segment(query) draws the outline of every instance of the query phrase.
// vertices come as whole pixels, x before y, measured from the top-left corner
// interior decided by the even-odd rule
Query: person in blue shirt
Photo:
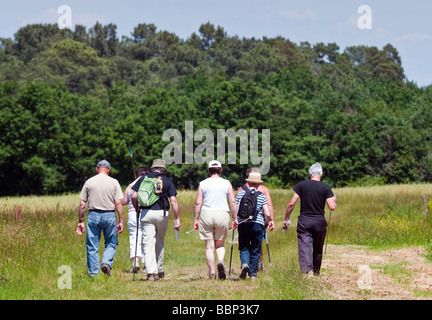
[[[259,192],[257,199],[256,213],[253,219],[245,221],[238,216],[238,228],[239,236],[238,238],[240,255],[241,267],[240,279],[246,279],[247,274],[252,281],[256,280],[258,270],[260,253],[262,238],[262,233],[266,225],[266,221],[270,220],[270,212],[265,195]],[[250,188],[248,189],[255,193],[262,182],[260,173],[256,172],[251,172],[246,180]],[[246,194],[246,190],[240,190],[235,198],[239,208],[242,198]]]

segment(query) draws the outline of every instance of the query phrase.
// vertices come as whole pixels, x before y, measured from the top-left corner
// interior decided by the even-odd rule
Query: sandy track
[[[423,257],[423,249],[419,247],[404,248],[399,250],[379,251],[373,251],[361,246],[352,246],[328,245],[327,255],[323,258],[321,277],[314,277],[314,281],[318,281],[327,292],[337,299],[348,300],[364,299],[373,300],[380,300],[384,299],[395,300],[427,299],[432,301],[432,264]]]

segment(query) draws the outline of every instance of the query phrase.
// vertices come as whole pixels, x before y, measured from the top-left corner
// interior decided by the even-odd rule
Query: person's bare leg
[[[205,255],[207,264],[209,269],[209,276],[214,275],[215,273],[215,268],[214,255],[215,245],[214,240],[205,240],[206,251]]]

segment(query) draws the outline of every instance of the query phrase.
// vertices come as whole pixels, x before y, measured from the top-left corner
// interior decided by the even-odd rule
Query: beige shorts
[[[225,240],[228,234],[228,230],[230,222],[230,217],[228,211],[218,210],[213,210],[203,209],[200,214],[199,227],[199,234],[201,240]]]

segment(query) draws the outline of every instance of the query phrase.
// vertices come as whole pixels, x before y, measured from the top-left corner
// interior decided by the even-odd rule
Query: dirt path
[[[348,300],[364,299],[373,300],[380,300],[384,299],[395,300],[420,299],[432,300],[432,263],[428,263],[422,255],[423,249],[419,247],[406,248],[398,250],[392,250],[379,252],[370,250],[360,246],[339,246],[328,245],[327,254],[323,259],[321,276],[315,279],[320,282],[325,290],[337,299]]]

